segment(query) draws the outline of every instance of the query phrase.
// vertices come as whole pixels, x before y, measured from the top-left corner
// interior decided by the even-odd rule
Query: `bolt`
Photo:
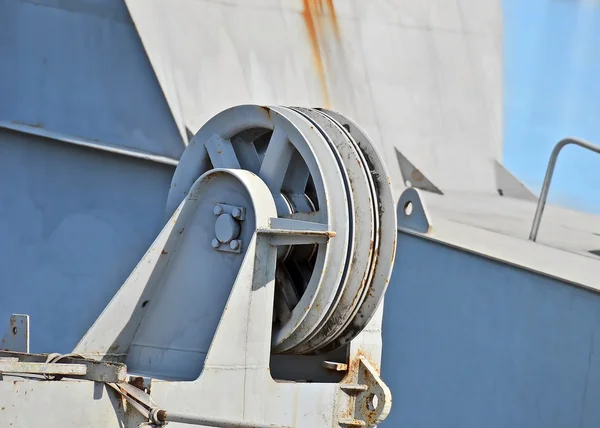
[[[214,240],[213,238],[211,244],[213,248],[219,248],[220,244],[220,242],[215,238]]]
[[[232,240],[230,243],[230,248],[233,250],[237,250],[240,246],[240,241],[238,240]]]
[[[165,422],[167,419],[167,412],[164,410],[159,410],[157,413],[157,419],[161,422]]]
[[[216,205],[213,210],[214,215],[219,215],[223,213],[223,209],[222,206],[218,205]]]
[[[242,216],[242,212],[240,208],[233,208],[232,212],[232,216],[237,219],[240,219]]]

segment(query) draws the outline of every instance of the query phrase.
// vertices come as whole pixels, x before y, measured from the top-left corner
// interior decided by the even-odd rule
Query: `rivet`
[[[211,244],[213,248],[219,248],[220,244],[220,242],[215,238],[214,240],[213,238]]]
[[[223,213],[223,209],[222,206],[218,205],[216,205],[213,210],[214,215],[219,215]]]
[[[239,248],[240,244],[239,240],[232,240],[230,243],[230,248],[233,250],[237,250]]]

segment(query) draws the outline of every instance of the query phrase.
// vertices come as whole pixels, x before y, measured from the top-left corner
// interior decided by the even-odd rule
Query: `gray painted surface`
[[[0,130],[0,308],[0,319],[6,321],[13,312],[31,314],[31,352],[69,352],[98,315],[144,253],[164,224],[164,209],[173,167],[77,147],[61,142],[5,130]],[[184,149],[184,145],[123,1],[61,0],[0,0],[0,122],[21,126],[100,144],[178,158]]]
[[[77,147],[9,131],[0,130],[0,309],[0,319],[7,321],[12,313],[25,313],[31,315],[31,352],[70,352],[100,313],[143,255],[164,224],[164,209],[173,167]]]
[[[383,346],[382,377],[391,388],[394,401],[392,412],[381,427],[433,427],[548,428],[597,427],[600,423],[600,410],[596,404],[600,398],[600,295],[591,292],[422,239],[400,233],[394,273],[386,295],[383,325]]]
[[[432,214],[434,227],[438,217],[482,229],[489,230],[526,241],[532,225],[537,202],[493,195],[453,192],[441,196],[427,192],[422,192],[426,206]],[[598,259],[598,251],[600,247],[600,216],[579,212],[556,206],[548,205],[541,220],[540,230],[537,242],[542,245],[558,248],[587,257]]]
[[[178,158],[185,148],[126,8],[121,0],[100,1],[86,0],[0,0],[0,121],[28,125],[113,146],[125,147],[155,154]]]
[[[500,0],[421,1],[383,0],[356,1],[335,0],[335,15],[325,1],[275,0],[231,1],[181,0],[177,2],[154,0],[126,0],[142,41],[177,122],[194,132],[217,112],[236,104],[259,103],[308,106],[329,106],[352,118],[364,128],[386,158],[392,160],[388,166],[398,195],[404,187],[395,155],[395,146],[439,189],[497,193],[495,160],[501,160],[501,49],[502,13]]]
[[[506,167],[499,162],[495,162],[496,170],[496,179],[498,194],[501,196],[506,196],[518,199],[522,199],[532,201],[537,201],[537,196],[530,190],[512,174],[509,171]]]
[[[0,0],[0,119],[44,127],[60,133],[177,158],[181,154],[186,128],[194,132],[210,117],[227,106],[246,102],[330,106],[354,118],[371,136],[388,162],[397,193],[404,188],[394,149],[399,149],[445,196],[426,195],[425,202],[435,221],[437,216],[527,240],[535,203],[498,196],[497,162],[501,161],[501,14],[499,1],[336,1],[336,21],[325,6],[323,17],[312,9],[312,20],[317,29],[318,56],[300,3],[286,0],[181,0],[177,2],[131,0],[127,2],[167,101],[168,108],[122,1]],[[549,279],[402,234],[392,282],[387,292],[384,320],[383,377],[394,393],[394,408],[384,427],[591,427],[600,425],[600,369],[598,353],[599,295]],[[98,152],[0,130],[0,321],[17,312],[31,314],[31,352],[69,352],[129,274],[164,224],[165,201],[174,168]],[[542,221],[539,245],[553,245],[592,258],[600,248],[597,217],[549,206]]]

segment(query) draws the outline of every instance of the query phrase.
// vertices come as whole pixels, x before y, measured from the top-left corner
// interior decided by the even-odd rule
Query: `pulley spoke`
[[[274,312],[276,317],[280,322],[284,322],[290,318],[291,314],[291,310],[293,307],[288,302],[284,294],[284,291],[279,287],[275,290],[274,297]],[[278,282],[277,284],[284,285]]]
[[[289,312],[297,305],[299,298],[294,287],[287,270],[283,265],[279,265],[276,272],[276,281],[278,285],[278,292],[281,296],[281,300],[283,300],[287,309],[287,312]],[[284,315],[283,319],[287,318]]]
[[[232,145],[234,150],[238,157],[241,168],[248,170],[258,175],[260,168],[260,158],[253,142],[246,139],[240,136],[237,136],[232,139]]]
[[[299,152],[295,150],[289,163],[282,187],[282,191],[294,194],[304,194],[310,174],[310,172],[305,162]]]
[[[212,164],[214,168],[230,168],[239,169],[240,165],[230,140],[225,140],[217,135],[214,135],[205,142],[205,146]]]
[[[267,147],[260,170],[258,174],[268,186],[272,193],[280,193],[286,172],[294,152],[294,147],[289,140],[285,131],[281,128],[275,127],[272,135]]]

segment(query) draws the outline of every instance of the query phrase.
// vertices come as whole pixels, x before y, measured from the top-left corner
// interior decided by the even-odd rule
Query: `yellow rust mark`
[[[321,53],[319,40],[323,35],[322,18],[324,13],[328,13],[329,21],[338,42],[340,38],[340,33],[333,0],[303,0],[303,16],[311,45],[313,60],[322,88],[325,103],[325,107],[329,108],[331,104],[327,83],[323,58]]]

